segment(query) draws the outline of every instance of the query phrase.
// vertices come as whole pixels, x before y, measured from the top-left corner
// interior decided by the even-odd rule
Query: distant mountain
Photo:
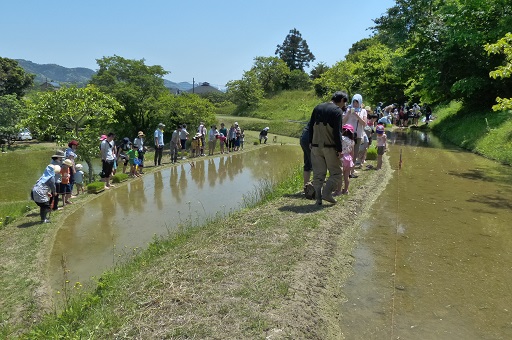
[[[21,67],[28,73],[35,74],[36,76],[34,81],[41,84],[47,81],[52,81],[60,83],[70,83],[82,85],[88,83],[95,71],[87,68],[68,68],[54,64],[38,64],[22,59],[16,59]]]
[[[93,75],[97,72],[93,70],[79,67],[75,68],[68,68],[54,64],[38,64],[22,59],[16,59],[20,66],[28,73],[35,74],[36,76],[34,82],[41,84],[47,82],[68,83],[80,85],[84,85],[88,83]],[[193,84],[186,82],[181,82],[177,83],[166,79],[164,79],[164,85],[175,93],[179,91],[187,91],[193,89]]]

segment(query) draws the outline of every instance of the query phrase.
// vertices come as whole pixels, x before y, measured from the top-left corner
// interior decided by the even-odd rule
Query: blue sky
[[[209,82],[223,87],[229,80],[241,79],[243,72],[251,68],[255,56],[274,56],[277,44],[282,44],[290,29],[297,28],[307,42],[316,59],[312,65],[322,61],[330,66],[344,58],[353,43],[371,35],[372,20],[385,13],[386,9],[394,5],[395,0],[346,0],[336,1],[318,0],[314,1],[264,0],[255,1],[233,0],[204,1],[200,0],[148,0],[144,1],[118,0],[54,1],[26,0],[10,1],[4,0],[1,5],[2,19],[0,23],[0,56],[15,59],[24,59],[41,64],[53,63],[67,67],[84,67],[97,70],[96,59],[116,55],[130,59],[145,59],[146,65],[160,65],[171,73],[164,77],[175,82]]]

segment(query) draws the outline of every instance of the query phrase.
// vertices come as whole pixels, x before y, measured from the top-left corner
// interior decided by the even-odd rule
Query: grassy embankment
[[[437,117],[430,125],[432,131],[439,137],[463,148],[486,157],[508,165],[512,165],[512,111],[505,111],[499,112],[475,110],[464,108],[460,102],[451,102],[450,104],[436,108],[433,114]]]

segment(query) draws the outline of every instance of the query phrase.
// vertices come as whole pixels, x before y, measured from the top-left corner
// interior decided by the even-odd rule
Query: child
[[[75,177],[74,177],[76,189],[77,189],[76,194],[77,197],[81,192],[83,195],[84,191],[84,187],[83,182],[84,177],[83,166],[82,164],[76,164],[75,166],[76,170]]]
[[[60,173],[62,178],[61,183],[59,187],[60,189],[58,193],[62,195],[63,201],[63,207],[67,204],[73,204],[70,200],[71,195],[70,176],[70,169],[73,165],[72,161],[70,159],[66,159],[62,164]]]
[[[387,136],[385,133],[385,129],[383,125],[377,125],[376,129],[377,137],[377,170],[381,169],[382,165],[382,161],[385,150],[386,152],[387,144]]]
[[[202,140],[203,142],[203,135],[200,133],[196,133],[195,137],[196,139],[196,146],[195,151],[196,157],[202,156],[203,155],[202,150],[204,150]]]
[[[340,194],[349,194],[349,177],[351,169],[354,165],[352,154],[353,148],[355,143],[354,140],[354,130],[353,126],[349,124],[342,125],[342,156],[341,158],[343,170],[344,186]]]
[[[138,145],[134,144],[133,144],[130,150],[127,151],[126,154],[129,160],[130,168],[130,177],[138,177],[142,176],[138,173],[137,169],[138,159]]]
[[[228,153],[226,152],[225,151],[225,146],[227,138],[226,137],[223,133],[219,133],[219,135],[217,135],[217,137],[220,141],[220,148],[221,154]]]

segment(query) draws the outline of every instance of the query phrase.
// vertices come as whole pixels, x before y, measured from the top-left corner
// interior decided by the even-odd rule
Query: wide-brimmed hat
[[[54,155],[51,156],[52,158],[56,157],[60,158],[64,158],[65,156],[65,155],[64,151],[60,150],[57,150]]]
[[[161,123],[160,124],[159,122],[158,127],[165,127],[165,124]]]
[[[69,166],[69,167],[73,166],[73,162],[69,159],[65,159],[63,162],[63,164]]]
[[[83,165],[79,163],[80,164],[76,164],[75,167],[78,171],[79,170],[83,169]]]
[[[142,132],[144,131],[139,131],[138,134],[139,137],[143,136],[141,137],[143,137],[146,135]]]
[[[196,133],[195,137],[198,138],[202,137],[202,134],[198,132],[199,133]]]
[[[385,131],[385,127],[383,125],[379,124],[378,126],[377,124],[376,131],[379,135],[380,134],[384,132]]]
[[[100,139],[99,137],[100,141],[102,141],[107,139],[107,135],[103,135],[105,134],[101,135]]]
[[[342,126],[342,129],[347,130],[351,132],[354,132],[354,127],[350,124],[346,124]]]
[[[124,137],[123,139],[123,143],[126,144],[130,144],[131,143],[129,138],[128,137]]]

